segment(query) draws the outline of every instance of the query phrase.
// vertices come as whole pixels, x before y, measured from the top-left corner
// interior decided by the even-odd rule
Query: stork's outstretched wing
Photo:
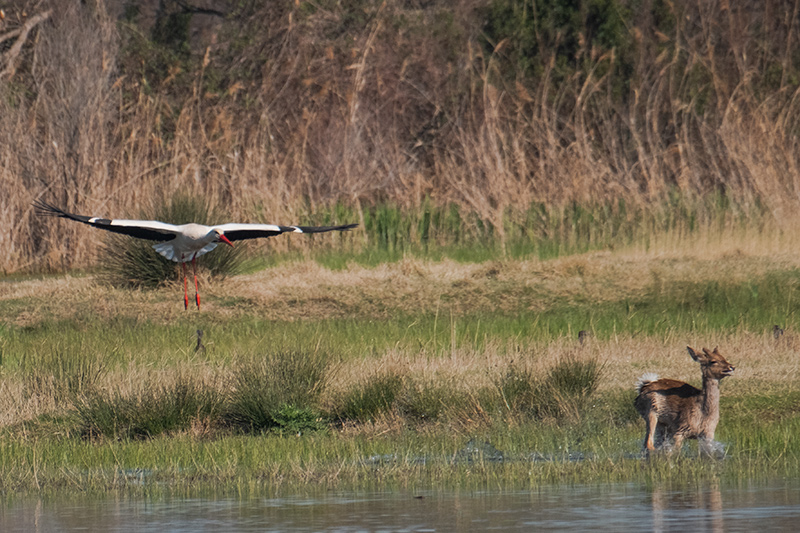
[[[215,226],[213,227],[220,231],[231,241],[271,237],[285,233],[318,233],[334,231],[343,231],[355,228],[358,224],[354,224],[331,226],[283,226],[268,224],[252,224],[231,223]]]
[[[65,212],[61,209],[39,200],[33,204],[40,215],[60,217],[80,222],[97,228],[116,233],[132,236],[138,238],[156,241],[168,241],[174,239],[180,232],[180,227],[158,221],[110,219],[80,215]]]

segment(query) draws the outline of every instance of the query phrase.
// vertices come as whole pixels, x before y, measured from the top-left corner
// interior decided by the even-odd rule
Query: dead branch
[[[10,31],[2,35],[0,35],[0,43],[4,42],[15,37],[21,33],[21,29],[16,29],[11,31]]]
[[[29,33],[35,26],[47,19],[51,16],[53,10],[48,10],[29,18],[21,28],[8,33],[0,37],[0,42],[13,38],[16,34],[17,39],[2,59],[5,66],[0,73],[0,79],[6,78],[10,79],[15,74],[17,60],[22,48],[26,41]]]

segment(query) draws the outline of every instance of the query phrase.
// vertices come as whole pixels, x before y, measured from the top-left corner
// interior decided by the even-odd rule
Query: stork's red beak
[[[230,246],[232,247],[234,246],[232,242],[223,234],[220,234],[219,237],[220,241],[224,242]]]

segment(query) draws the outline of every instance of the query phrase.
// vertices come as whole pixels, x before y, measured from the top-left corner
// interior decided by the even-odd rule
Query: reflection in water
[[[330,493],[280,498],[218,499],[211,498],[154,500],[124,497],[100,499],[13,500],[0,503],[0,532],[102,531],[119,533],[150,531],[161,533],[243,531],[462,531],[509,530],[680,531],[764,530],[794,530],[800,515],[800,480],[725,487],[718,482],[676,490],[659,487],[652,489],[634,484],[542,487],[531,491],[507,492]]]
[[[662,486],[655,487],[652,493],[653,533],[661,533],[676,530],[685,531],[686,523],[677,526],[673,522],[672,515],[683,513],[687,520],[691,522],[693,517],[697,517],[696,522],[690,529],[697,532],[708,531],[715,533],[720,533],[724,531],[722,497],[718,479],[714,479],[705,487],[695,487],[679,490],[667,490]]]

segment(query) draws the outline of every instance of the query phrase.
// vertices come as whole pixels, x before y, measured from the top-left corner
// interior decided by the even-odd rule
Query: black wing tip
[[[36,199],[33,203],[35,209],[39,215],[48,216],[54,216],[63,217],[67,216],[67,213],[61,209],[50,204],[40,199]]]
[[[339,225],[326,228],[330,231],[348,231],[357,227],[359,225],[357,224],[348,224],[344,225]]]
[[[50,216],[63,218],[93,225],[92,217],[74,214],[65,211],[60,208],[46,202],[38,198],[33,204],[38,215],[45,216]],[[95,222],[101,223],[104,221],[99,219]]]
[[[334,231],[347,231],[356,228],[359,224],[345,224],[347,225],[325,226],[290,226],[293,228],[299,229],[302,233],[318,233]]]

